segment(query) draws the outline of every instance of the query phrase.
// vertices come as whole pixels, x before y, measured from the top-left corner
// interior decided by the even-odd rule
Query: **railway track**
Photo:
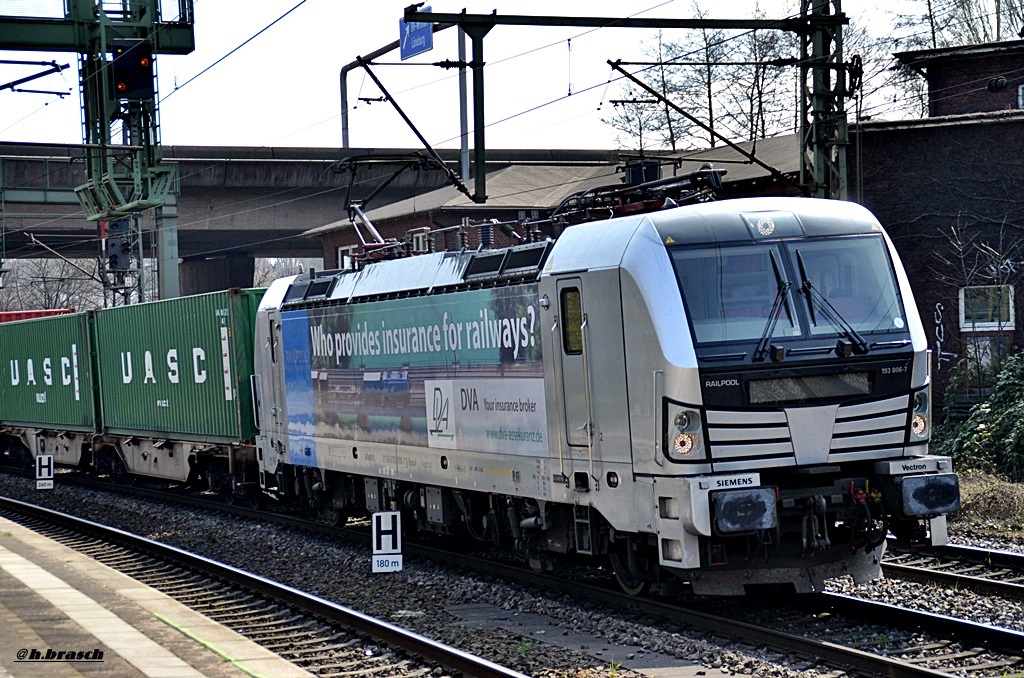
[[[836,594],[772,601],[760,606],[751,604],[752,597],[740,601],[680,597],[677,601],[662,601],[630,597],[617,590],[610,577],[586,583],[555,578],[485,556],[478,557],[406,541],[405,553],[471,569],[504,580],[522,582],[565,592],[570,586],[573,595],[598,605],[618,607],[757,646],[767,646],[783,654],[796,653],[811,663],[822,660],[828,665],[862,675],[913,676],[1015,676],[1024,670],[1021,649],[1024,645],[1023,633]],[[157,489],[117,485],[77,477],[73,482],[69,476],[68,482],[220,511],[271,522],[287,527],[369,541],[366,530],[329,527],[289,513],[260,511],[196,495],[170,495]],[[956,550],[943,549],[938,562],[949,562]],[[986,560],[981,549],[965,550],[976,560]],[[1010,565],[993,556],[993,564],[1001,563],[996,570],[1010,570]],[[869,648],[877,638],[887,638],[881,649]],[[915,551],[913,559],[937,558]],[[904,556],[893,557],[895,566]]]
[[[525,678],[522,674],[351,609],[221,563],[123,531],[0,496],[0,514],[75,549],[158,590],[256,642],[316,675],[409,676],[431,676],[439,666],[451,674],[484,678]]]
[[[1015,676],[1024,670],[1024,633],[837,594],[781,598],[758,603],[756,597],[717,599],[682,596],[677,601],[630,597],[616,589],[611,577],[590,583],[533,573],[521,568],[487,561],[479,565],[464,556],[443,553],[433,556],[511,580],[527,582],[578,596],[592,602],[637,611],[700,631],[710,631],[753,646],[766,646],[783,654],[796,653],[814,665],[818,660],[829,666],[858,675],[882,675],[900,677],[968,675],[973,676]],[[868,649],[877,644],[865,641],[889,636],[891,645],[880,650]]]
[[[1017,600],[1024,600],[1024,554],[965,546],[948,545],[941,547],[908,551],[891,550],[882,565],[886,575],[912,581],[941,584],[958,590],[968,590],[985,595],[992,595]]]

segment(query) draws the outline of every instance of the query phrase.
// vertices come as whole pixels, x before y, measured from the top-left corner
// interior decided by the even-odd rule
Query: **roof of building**
[[[519,209],[554,208],[566,197],[577,192],[601,186],[620,184],[622,176],[614,163],[592,165],[570,165],[516,164],[493,170],[487,173],[487,202],[483,205],[476,203],[453,186],[446,186],[427,193],[367,211],[367,217],[374,223],[440,210]],[[349,227],[351,221],[346,218],[303,232],[304,236],[316,236]]]
[[[677,153],[670,156],[679,159],[681,163],[680,172],[686,172],[698,169],[704,164],[709,163],[718,169],[725,169],[728,173],[725,178],[726,184],[769,177],[770,173],[763,167],[754,163],[730,146],[718,146],[714,148]],[[744,151],[753,155],[763,163],[773,167],[785,175],[799,171],[798,135],[790,134],[736,144]]]
[[[986,57],[1003,54],[1019,54],[1024,53],[1024,40],[1014,40],[977,44],[908,51],[892,55],[902,64],[920,70],[932,65],[956,59],[964,59]]]
[[[621,184],[623,177],[621,167],[611,163],[586,165],[530,163],[511,165],[490,171],[487,176],[487,202],[483,205],[475,203],[453,186],[448,186],[368,211],[366,216],[375,224],[439,210],[524,209],[552,209],[572,194],[601,186]],[[728,172],[725,178],[727,183],[767,178],[771,174],[728,145],[696,151],[656,154],[663,162],[675,160],[679,163],[678,173],[694,171],[709,163]],[[759,160],[785,173],[797,172],[799,157],[796,134],[737,144],[746,151],[754,153]],[[350,227],[350,220],[346,218],[304,231],[303,236],[314,237]]]

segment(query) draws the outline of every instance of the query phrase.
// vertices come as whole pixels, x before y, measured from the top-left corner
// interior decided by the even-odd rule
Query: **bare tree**
[[[612,115],[602,120],[616,130],[617,141],[621,147],[636,150],[642,153],[653,148],[665,148],[661,144],[661,131],[670,124],[656,101],[651,99],[648,94],[634,87],[628,87],[623,90],[622,98],[613,102],[614,107]]]
[[[732,45],[727,39],[726,32],[719,30],[700,29],[687,35],[682,41],[668,44],[666,50],[668,58],[676,62],[694,62],[694,66],[679,66],[673,85],[665,90],[666,95],[672,97],[676,103],[704,122],[710,130],[715,130],[720,116],[719,98],[724,84],[719,78],[720,64],[729,59]],[[680,124],[684,135],[690,142],[687,146],[694,148],[703,146],[714,147],[720,142],[713,133],[680,116]],[[700,19],[708,19],[708,12],[695,0],[693,5],[694,17]]]
[[[1017,326],[1021,319],[1002,318],[998,307],[1002,306],[1015,312],[1010,302],[1008,289],[1019,284],[1024,263],[1024,244],[1010,232],[1011,226],[1005,221],[997,228],[985,228],[978,223],[964,224],[959,218],[946,235],[947,247],[945,251],[940,250],[935,256],[936,263],[932,267],[933,280],[953,291],[964,289],[958,302],[970,307],[976,303],[982,304],[981,309],[987,308],[1000,325],[994,332],[988,331],[977,334],[973,332],[961,333],[962,359],[958,367],[969,391],[980,393],[984,387],[991,385],[1010,349],[1009,339],[998,334],[1000,328]],[[973,299],[972,288],[977,289],[985,301]],[[973,323],[977,319],[973,310],[964,316]]]
[[[895,29],[911,31],[905,41],[912,47],[931,48],[977,44],[1003,40],[1017,36],[1024,27],[1024,0],[911,0],[918,11],[907,13],[897,13],[895,19]]]
[[[96,277],[97,260],[88,259],[70,262],[52,258],[48,259],[17,259],[5,261],[5,267],[9,269],[4,276],[4,285],[0,293],[0,307],[4,310],[24,310],[66,308],[81,310],[100,308],[103,304],[102,290]]]
[[[319,258],[257,258],[255,262],[254,275],[254,287],[267,287],[276,279],[305,272],[313,268],[322,268],[323,260]]]
[[[795,69],[780,67],[782,60],[795,58],[798,50],[794,35],[778,31],[748,31],[728,33],[722,30],[694,29],[684,31],[678,40],[666,41],[661,34],[642,51],[654,62],[635,73],[639,79],[701,123],[681,114],[665,103],[651,103],[631,85],[624,87],[624,105],[605,121],[620,132],[620,143],[647,150],[655,143],[672,150],[714,147],[721,144],[720,135],[734,141],[743,141],[792,131],[791,112],[794,108]],[[710,13],[695,1],[692,9],[695,18],[708,18]],[[756,6],[755,17],[764,18],[765,14]]]
[[[795,34],[778,31],[749,31],[736,37],[734,56],[736,63],[724,69],[729,86],[723,92],[726,105],[722,117],[722,126],[728,131],[727,136],[734,140],[750,141],[793,130],[791,111],[795,109],[794,93],[798,70],[793,66],[785,67],[780,65],[797,54],[799,48]],[[759,5],[755,5],[754,19],[767,19]]]

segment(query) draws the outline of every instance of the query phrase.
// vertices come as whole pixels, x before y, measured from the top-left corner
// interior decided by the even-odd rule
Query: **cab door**
[[[587,330],[582,281],[577,277],[557,281],[558,306],[559,362],[561,374],[563,424],[568,445],[575,447],[588,447],[591,428],[589,382],[587,371],[586,340]]]

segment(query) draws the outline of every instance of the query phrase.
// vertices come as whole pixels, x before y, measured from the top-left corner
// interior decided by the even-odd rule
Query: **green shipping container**
[[[244,442],[255,438],[250,380],[253,372],[253,334],[256,311],[264,290],[249,289],[225,291],[107,309],[96,312],[96,337],[101,413],[104,432],[119,435],[218,443]]]
[[[0,324],[0,425],[74,432],[95,432],[97,428],[93,370],[90,313],[76,313]]]

